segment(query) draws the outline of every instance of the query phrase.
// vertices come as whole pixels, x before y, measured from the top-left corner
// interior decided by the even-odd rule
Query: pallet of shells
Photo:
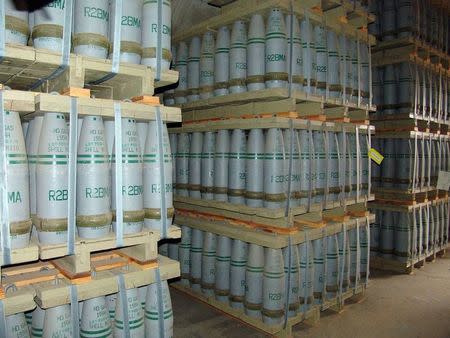
[[[4,331],[7,337],[35,337],[76,336],[76,331],[82,337],[123,336],[127,326],[132,336],[141,337],[159,337],[160,327],[164,328],[164,336],[173,336],[173,317],[168,280],[180,276],[179,263],[161,256],[155,261],[149,264],[140,265],[123,256],[113,252],[100,254],[91,260],[95,268],[91,277],[78,279],[68,279],[52,263],[42,262],[8,268],[2,271],[2,287],[3,293],[1,299],[5,312],[6,325]],[[123,289],[121,285],[120,279],[123,283]]]
[[[188,109],[191,103],[199,102],[207,105],[210,98],[231,96],[229,101],[239,101],[246,98],[246,94],[263,93],[268,98],[271,89],[285,89],[290,87],[289,94],[303,93],[312,99],[330,100],[342,104],[350,102],[359,107],[371,108],[370,61],[370,48],[375,38],[349,24],[344,24],[329,12],[311,11],[302,8],[303,3],[293,3],[293,9],[291,13],[288,1],[258,1],[257,5],[251,6],[249,2],[240,0],[234,10],[221,14],[182,32],[173,38],[178,44],[176,51],[175,68],[180,74],[179,84],[165,101],[167,105],[176,104]],[[211,29],[217,29],[217,34],[212,33]]]
[[[379,111],[370,118],[378,131],[417,130],[425,131],[436,129],[435,123],[448,125],[450,108],[450,72],[444,67],[423,62],[416,58],[408,57],[402,62],[401,57],[389,58],[390,62],[386,64],[381,60],[374,59],[374,63],[380,67],[374,67],[372,71],[373,79],[373,99]]]
[[[448,197],[430,202],[421,203],[411,206],[398,206],[387,203],[374,202],[370,203],[370,208],[376,215],[376,221],[371,224],[371,268],[387,270],[403,273],[411,273],[415,267],[421,267],[427,261],[433,261],[444,253],[447,247],[449,238],[449,210]]]
[[[382,2],[373,1],[370,5],[370,12],[374,14],[379,19],[369,25],[369,31],[380,39],[381,41],[377,47],[381,49],[398,45],[408,39],[413,39],[421,42],[434,50],[445,54],[448,52],[449,6],[448,1],[432,1],[434,0],[397,2],[393,0],[386,0]]]
[[[369,223],[374,219],[370,215],[353,219],[353,223],[343,222],[330,223],[319,229],[302,230],[297,236],[293,233],[291,240],[286,239],[283,247],[265,246],[258,236],[242,236],[243,232],[229,233],[230,237],[222,235],[223,225],[203,231],[201,226],[182,226],[182,235],[181,242],[168,244],[168,254],[177,254],[181,265],[181,280],[173,286],[242,321],[266,332],[277,336],[286,330],[290,331],[293,326],[305,320],[318,320],[317,312],[329,309],[340,311],[346,300],[356,295],[363,296],[367,285],[369,254]],[[288,326],[284,325],[286,315]]]
[[[449,137],[430,133],[414,132],[382,132],[377,134],[371,139],[372,147],[378,150],[384,157],[380,166],[373,161],[371,165],[372,183],[372,189],[377,200],[387,200],[400,203],[408,204],[427,201],[429,195],[431,200],[439,196],[439,192],[435,189],[440,171],[448,171],[450,167],[449,149],[450,143]]]
[[[161,176],[154,173],[159,170],[158,137],[158,126],[156,121],[157,107],[144,104],[87,98],[71,98],[67,96],[7,90],[2,91],[4,114],[6,145],[3,150],[6,160],[5,177],[1,179],[8,183],[8,200],[10,243],[3,248],[11,248],[11,264],[36,260],[40,256],[43,260],[67,255],[69,204],[69,174],[70,158],[75,158],[72,170],[76,172],[75,192],[72,197],[75,201],[76,212],[74,216],[77,233],[74,255],[69,266],[73,273],[89,272],[88,255],[92,252],[115,248],[117,190],[122,191],[123,231],[123,245],[132,249],[142,248],[135,258],[146,261],[156,258],[156,244],[166,228],[169,236],[179,237],[179,229],[169,228],[173,217],[170,144],[165,123],[180,121],[180,109],[159,106],[162,122],[163,155],[170,160],[164,162],[166,182],[165,196],[167,217],[165,223],[161,218]],[[122,155],[122,189],[117,189],[115,151],[115,136],[114,108],[118,103],[121,107]],[[74,154],[69,154],[70,142],[69,131],[74,122],[78,123],[78,134],[73,143]],[[79,119],[69,122],[68,117],[71,108],[71,102],[75,102]]]
[[[160,18],[158,14],[158,2],[149,2],[135,1],[122,5],[121,11],[123,20],[115,20],[115,13],[119,13],[116,1],[99,0],[95,4],[94,8],[89,0],[76,1],[73,9],[61,1],[54,2],[32,13],[16,10],[13,0],[5,0],[5,37],[6,45],[5,54],[0,65],[0,82],[15,88],[25,90],[31,89],[43,91],[60,91],[68,87],[91,88],[97,97],[120,99],[144,95],[153,95],[155,87],[166,86],[178,82],[178,73],[169,69],[171,58],[171,1],[164,1]],[[64,27],[70,23],[65,21],[65,16],[73,19],[73,29],[67,33],[72,35],[72,52],[66,69],[61,71]],[[111,60],[113,55],[114,34],[116,21],[120,23],[121,45],[119,56],[120,63],[119,68],[114,70],[116,76],[110,76],[113,71]],[[155,82],[157,63],[158,40],[162,45],[161,72],[160,79]],[[158,31],[162,31],[161,40],[158,39]],[[28,42],[34,47],[26,46]]]
[[[369,127],[285,118],[218,121],[206,124],[193,124],[183,128],[170,130],[170,139],[174,157],[173,181],[175,185],[175,208],[199,211],[231,218],[238,218],[263,224],[281,227],[292,227],[294,216],[312,211],[317,211],[364,202],[373,198],[369,193],[369,161],[367,153],[370,146]],[[288,200],[288,188],[291,192]]]

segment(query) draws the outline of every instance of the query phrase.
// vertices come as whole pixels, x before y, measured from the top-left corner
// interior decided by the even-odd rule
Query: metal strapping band
[[[308,143],[309,151],[309,169],[308,167],[309,172],[309,176],[308,203],[308,213],[311,209],[312,199],[312,190],[314,189],[313,185],[312,174],[314,169],[313,166],[315,156],[314,154],[313,133],[311,127],[311,123],[309,119],[307,123],[309,144]]]
[[[69,132],[69,156],[68,179],[68,226],[67,233],[68,255],[75,255],[76,220],[76,191],[77,187],[76,183],[77,179],[77,152],[78,120],[77,97],[71,97]]]
[[[0,300],[0,337],[8,337],[6,318],[6,314],[3,300]],[[4,4],[4,1],[2,1],[0,2]]]
[[[78,294],[77,285],[70,285],[70,305],[71,319],[72,333],[73,337],[79,337],[80,335],[80,324],[79,311]]]
[[[356,264],[355,283],[355,291],[358,287],[359,281],[360,281],[361,259],[360,238],[360,234],[359,231],[360,229],[359,218],[356,218],[356,246],[357,244],[356,251]]]
[[[423,221],[422,212],[423,214],[422,206],[419,206],[419,211],[420,215],[419,220],[419,233],[418,240],[419,238],[418,245],[419,251],[418,253],[419,257],[420,257],[423,251],[423,226],[422,219]]]
[[[340,200],[342,201],[340,205],[345,205],[343,201],[345,200],[346,181],[347,161],[347,137],[346,132],[344,126],[342,126],[342,141],[343,139],[342,146],[343,148],[342,153],[342,157],[343,159],[342,164],[342,168],[340,168],[341,172],[340,178],[341,184],[341,196]]]
[[[306,70],[307,68],[307,74],[304,74],[305,79],[306,77],[307,83],[307,94],[311,94],[311,83],[312,69],[311,58],[312,60],[311,52],[311,48],[310,46],[312,42],[312,33],[310,27],[310,20],[309,13],[307,10],[305,14],[306,24],[307,48],[306,60],[303,61],[307,64]]]
[[[5,118],[4,99],[4,90],[0,88],[0,173],[1,205],[1,224],[2,246],[3,258],[2,265],[7,265],[11,263],[11,247],[10,226],[10,222],[8,202],[8,182],[7,171],[6,148]]]
[[[157,0],[158,6],[158,20],[157,37],[156,56],[157,70],[156,68],[155,82],[159,81],[161,78],[161,63],[163,54],[162,45],[162,20],[163,4],[163,0]]]
[[[284,328],[286,328],[288,324],[289,303],[291,292],[291,276],[292,256],[291,258],[292,252],[292,240],[290,234],[288,237],[288,248],[287,246],[288,254],[288,261],[287,286],[285,292],[285,303],[284,324]]]
[[[415,66],[414,67],[415,72],[413,73],[415,74],[414,81],[414,119],[418,118],[417,117],[418,97],[420,93],[419,90],[419,82],[418,65],[416,64],[409,63],[410,71],[411,74],[412,72],[411,67]]]
[[[289,85],[288,89],[289,97],[293,96],[292,95],[293,67],[293,47],[294,43],[293,39],[294,19],[293,4],[293,0],[290,0],[290,15],[291,17],[289,30],[290,28],[289,41],[290,41],[288,53],[289,53],[289,58],[290,62],[288,66],[289,68],[289,73],[288,71],[289,77]],[[286,318],[287,316],[287,311],[286,313]],[[286,326],[286,321],[285,324]]]
[[[414,158],[413,165],[414,163],[413,170],[413,181],[412,185],[414,189],[416,186],[417,170],[417,165],[419,153],[418,155],[419,148],[417,146],[417,134],[414,134]]]
[[[367,31],[367,43],[368,53],[369,63],[368,68],[369,72],[369,107],[372,107],[373,103],[373,95],[372,80],[373,82],[372,73],[372,47],[369,40],[369,34]]]
[[[371,242],[370,231],[370,227],[369,216],[366,216],[366,224],[367,230],[366,228],[367,238],[367,257],[366,272],[365,281],[366,287],[368,284],[369,277],[370,271],[370,246]]]
[[[340,266],[340,270],[339,291],[339,301],[342,305],[344,301],[342,297],[343,289],[343,283],[344,279],[346,254],[347,238],[347,228],[345,223],[342,224],[343,234],[343,249],[342,266]],[[339,241],[338,243],[338,251],[339,253]],[[340,258],[338,253],[338,260],[340,261]]]
[[[118,284],[118,288],[120,300],[122,305],[123,315],[123,328],[124,336],[125,338],[129,338],[131,337],[130,333],[129,316],[128,305],[128,301],[126,291],[124,275],[120,274],[117,276]]]
[[[310,295],[309,293],[308,295],[308,290],[309,286],[308,285],[309,270],[310,266],[309,261],[309,246],[310,242],[309,237],[309,230],[307,229],[306,228],[305,233],[306,257],[305,258],[306,261],[305,276],[305,282],[304,295],[303,293],[304,299],[304,303],[305,309],[306,309]]]
[[[0,1],[0,20],[1,18],[0,27],[0,62],[2,62],[4,58],[6,51],[6,41],[5,18],[5,1]]]
[[[368,155],[367,157],[367,161],[368,175],[368,179],[367,181],[368,183],[367,198],[369,198],[371,194],[371,184],[372,186],[371,179],[372,172],[371,167],[371,159]],[[372,140],[371,136],[371,132],[370,125],[367,129],[368,136],[367,141],[368,139],[367,148],[367,152],[369,152],[371,148]]]
[[[72,36],[73,5],[73,0],[66,0],[65,4],[64,13],[64,19],[63,28],[61,64],[57,69],[48,76],[38,81],[31,86],[29,90],[33,90],[41,86],[45,81],[53,79],[57,77],[63,73],[69,65],[70,60],[70,56]]]
[[[325,207],[327,203],[329,197],[330,175],[329,176],[330,170],[330,151],[329,153],[330,142],[329,131],[325,131],[325,126],[324,124],[322,128],[323,130],[322,134],[323,133],[325,149],[326,165],[326,172],[325,189],[323,202],[323,206]]]
[[[323,267],[323,277],[324,275],[323,281],[322,298],[322,302],[326,299],[326,295],[327,293],[326,288],[327,272],[328,264],[327,259],[328,245],[328,240],[326,234],[326,227],[322,227],[322,249],[324,262]]]
[[[120,67],[121,38],[122,29],[121,28],[121,23],[123,7],[123,0],[115,0],[115,4],[114,11],[115,9],[114,24],[114,34],[113,49],[112,58],[111,73],[110,73],[99,79],[88,83],[91,85],[97,85],[102,83],[116,76],[119,71]]]
[[[155,270],[155,274],[157,286],[157,300],[159,316],[158,316],[159,338],[163,338],[165,337],[165,333],[164,312],[163,301],[162,283],[161,279],[160,270],[158,266]]]
[[[164,158],[163,135],[163,123],[162,121],[160,107],[156,105],[156,120],[157,124],[158,144],[158,154],[161,184],[160,194],[161,202],[160,208],[161,212],[162,231],[161,236],[163,238],[167,238],[167,234],[168,230],[167,227],[166,198],[165,194],[166,186],[166,182],[164,166]]]
[[[361,183],[361,170],[360,172],[361,166],[361,159],[362,155],[361,148],[359,133],[359,128],[357,125],[355,128],[355,133],[356,153],[356,184],[357,182],[356,191],[356,201],[359,202],[361,197],[360,195],[361,191],[360,187]]]
[[[289,177],[288,181],[287,192],[287,201],[285,211],[285,217],[288,217],[289,215],[291,201],[292,181],[293,164],[294,138],[293,120],[289,118],[289,133],[290,137],[289,152],[288,173],[288,177]]]
[[[122,192],[123,182],[123,170],[122,127],[122,121],[121,106],[120,102],[114,102],[114,112],[115,144],[115,187],[116,203],[115,207],[116,213],[116,247],[122,247],[123,245],[124,228],[123,221],[123,196]]]

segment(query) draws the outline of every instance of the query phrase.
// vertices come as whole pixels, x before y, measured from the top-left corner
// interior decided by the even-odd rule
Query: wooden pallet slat
[[[90,275],[91,271],[91,254],[101,251],[116,249],[117,245],[115,236],[112,232],[110,235],[104,238],[88,240],[84,239],[77,239],[75,243],[75,254],[67,256],[67,243],[56,245],[39,245],[39,255],[42,260],[54,259],[53,264],[59,268],[67,276],[71,278],[82,277]],[[154,260],[158,256],[157,248],[157,244],[160,238],[160,233],[156,231],[142,231],[141,233],[125,235],[123,247],[118,250],[131,257],[136,261],[140,263],[145,263]],[[168,232],[168,238],[181,238],[181,232],[180,228],[176,226],[171,226]]]
[[[375,111],[377,107],[364,105],[359,106],[352,103],[345,102],[341,99],[325,98],[320,96],[308,94],[304,92],[294,90],[289,96],[289,90],[285,88],[273,88],[249,92],[229,94],[224,96],[214,97],[180,105],[183,112],[183,122],[190,122],[206,120],[223,119],[225,115],[228,118],[240,118],[254,115],[283,113],[288,112],[297,112],[300,118],[307,118],[311,116],[324,115],[325,118],[331,119],[351,117],[349,111],[353,111],[353,118],[359,120],[367,120],[369,111]]]
[[[175,217],[176,223],[204,231],[213,233],[235,239],[239,239],[243,241],[271,248],[280,249],[289,245],[289,243],[298,244],[305,242],[307,236],[309,240],[313,240],[336,234],[342,230],[344,226],[348,229],[354,229],[358,223],[363,227],[367,221],[373,223],[376,216],[372,214],[359,217],[345,217],[328,221],[324,220],[323,216],[313,215],[309,217],[313,221],[307,222],[304,217],[294,222],[295,227],[278,231],[277,229],[261,226],[246,222],[238,221],[221,217],[215,217],[211,215],[200,215],[197,213],[181,212],[177,211]],[[340,213],[345,212],[341,209],[333,212]],[[330,210],[329,215],[334,214]]]
[[[118,284],[117,275],[123,274],[125,282],[125,287],[129,289],[151,284],[156,282],[156,267],[160,270],[161,280],[168,280],[180,276],[180,266],[178,262],[163,256],[159,256],[149,264],[137,264],[128,257],[122,257],[117,252],[106,253],[107,258],[104,263],[108,268],[104,269],[100,268],[92,277],[72,279],[64,276],[57,266],[47,263],[43,263],[12,267],[5,269],[2,284],[2,289],[16,282],[17,290],[12,292],[7,292],[3,299],[6,316],[35,309],[36,304],[45,309],[70,303],[71,285],[76,285],[79,301],[110,294],[118,292]],[[123,260],[121,267],[110,263],[118,260]],[[24,284],[22,285],[17,283],[19,275]],[[39,269],[45,265],[46,270]]]
[[[98,85],[92,85],[94,81],[101,79],[111,73],[112,65],[111,60],[102,59],[71,54],[69,65],[61,74],[51,80],[46,78],[60,67],[61,56],[58,52],[36,49],[32,47],[7,44],[5,58],[0,65],[0,82],[18,90],[27,90],[41,80],[45,79],[41,85],[36,89],[44,92],[61,91],[68,87],[74,87],[81,88],[88,87],[96,97],[114,99],[125,99],[140,95],[153,95],[154,89],[176,83],[178,79],[178,72],[170,70],[161,73],[161,79],[155,82],[155,70],[143,65],[137,65],[126,63],[121,63],[117,74],[113,77]]]

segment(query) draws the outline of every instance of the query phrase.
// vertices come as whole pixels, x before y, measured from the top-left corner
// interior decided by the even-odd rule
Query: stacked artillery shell
[[[69,141],[69,132],[64,115],[56,113],[46,113],[43,119],[35,168],[35,173],[36,186],[34,191],[35,195],[31,197],[36,207],[36,214],[37,216],[35,224],[40,243],[47,244],[56,244],[63,243],[67,240],[68,194],[68,163]],[[33,127],[37,128],[38,121],[36,117],[35,123]]]
[[[338,39],[336,34],[333,30],[328,30],[326,39],[327,43],[327,50],[328,56],[327,71],[326,76],[327,74],[328,95],[333,98],[339,97],[341,92],[340,75],[341,70],[340,67],[340,62],[338,48]]]
[[[215,284],[214,291],[216,299],[221,302],[228,303],[230,294],[230,280],[231,274],[230,269],[231,265],[231,261],[232,239],[224,236],[217,236],[217,243],[215,259]]]
[[[264,140],[263,131],[260,129],[253,129],[249,131],[247,146],[247,156],[246,167],[247,177],[245,198],[246,196],[246,205],[253,207],[263,207],[264,187],[264,164],[263,160],[264,148]]]
[[[230,31],[228,27],[224,26],[219,28],[217,35],[215,52],[214,63],[214,96],[221,96],[229,94],[228,88],[229,84],[229,65],[230,43]]]
[[[192,102],[199,99],[200,75],[200,66],[201,46],[201,42],[199,37],[195,36],[192,39],[189,46],[189,50],[187,62],[187,87],[186,98],[188,102]]]
[[[337,297],[339,292],[354,288],[365,283],[367,267],[369,231],[368,225],[362,222],[358,227],[326,237],[279,249],[269,248],[192,228],[192,237],[189,228],[183,225],[181,243],[192,243],[190,255],[190,270],[184,270],[185,261],[182,261],[182,271],[186,271],[186,275],[182,274],[183,286],[209,297],[214,295],[217,300],[233,308],[243,310],[247,316],[259,319],[268,325],[277,325],[283,322],[285,316],[294,317],[300,312],[305,312],[324,301]],[[180,257],[186,249],[180,245]]]
[[[178,195],[183,196],[188,196],[189,174],[189,161],[190,149],[189,134],[185,133],[179,133],[177,139],[176,167],[176,191]]]
[[[146,228],[156,230],[163,231],[164,224],[168,227],[172,224],[172,219],[174,212],[173,206],[172,183],[172,161],[169,137],[166,124],[160,129],[157,125],[156,121],[150,121],[149,124],[144,157],[143,173],[144,195],[144,207],[145,213],[144,224]],[[162,193],[165,197],[165,210],[161,210],[162,200]],[[159,143],[158,139],[162,139],[162,154],[159,153]],[[162,175],[161,170],[164,170],[165,185],[162,184]],[[163,216],[166,218],[164,223]],[[162,131],[162,135],[158,134]]]
[[[313,204],[326,203],[338,200],[339,195],[345,198],[358,197],[362,198],[368,194],[369,180],[369,136],[360,130],[348,133],[319,130],[294,130],[275,128],[241,130],[241,129],[186,133],[177,133],[176,174],[176,193],[181,196],[207,200],[216,200],[236,204],[244,204],[250,207],[278,209],[285,207],[288,199],[288,190],[290,184],[290,207]],[[345,182],[341,178],[340,171],[345,171]],[[436,144],[441,149],[443,144]]]
[[[265,83],[267,88],[286,87],[288,78],[286,58],[287,50],[287,45],[286,28],[283,15],[280,9],[275,8],[271,10],[267,21],[265,42]]]
[[[304,85],[306,93],[315,93],[316,83],[316,70],[316,48],[314,38],[314,29],[311,23],[308,18],[304,18],[301,22],[301,37],[303,49],[303,65]]]
[[[214,59],[215,45],[214,36],[212,32],[206,32],[203,36],[202,40],[200,62],[200,78],[199,82],[200,88],[200,99],[205,99],[209,98],[213,96],[214,88]]]
[[[18,44],[22,45],[26,45],[28,40],[29,33],[28,16],[28,12],[24,11],[20,11],[16,9],[14,2],[11,0],[5,0],[5,41],[8,43]]]
[[[154,283],[149,285],[147,289],[145,305],[145,338],[154,338],[173,337],[173,320],[174,322],[170,293],[167,281],[162,281],[161,288],[161,299],[158,292],[158,284]],[[159,320],[162,320],[164,325],[164,331],[161,337],[160,326]],[[162,303],[162,307],[158,306]]]
[[[192,228],[185,226],[181,226],[181,230],[182,232],[181,237],[181,241],[178,246],[179,250],[179,257],[181,277],[181,283],[185,286],[189,286],[190,267],[191,263],[190,259],[191,255],[192,230]]]
[[[286,24],[288,44],[287,57],[287,69],[292,85],[292,89],[297,90],[302,90],[304,81],[303,72],[303,55],[299,19],[294,15],[286,15]]]
[[[58,52],[62,51],[62,43],[64,20],[64,13],[65,1],[54,1],[40,9],[35,11],[32,15],[34,15],[34,23],[31,35],[33,42],[33,46],[36,48],[48,49]]]
[[[188,187],[189,193],[189,197],[198,199],[201,198],[200,188],[201,186],[201,167],[202,159],[201,161],[203,142],[203,134],[200,132],[194,132],[192,136],[189,154],[189,177],[188,181],[189,183]]]
[[[247,91],[246,83],[247,73],[247,32],[246,23],[242,20],[234,22],[231,33],[231,39],[229,61],[229,89],[230,93],[239,93]]]
[[[317,89],[317,94],[324,96],[326,94],[327,82],[327,47],[326,37],[327,33],[324,27],[317,24],[314,28],[314,36],[316,51],[316,77],[317,81],[316,85]]]
[[[230,147],[230,135],[228,130],[221,130],[217,132],[216,141],[214,161],[214,200],[223,201],[228,201],[228,166]]]
[[[249,91],[253,91],[263,89],[265,88],[264,78],[265,72],[265,30],[263,17],[259,14],[255,14],[251,17],[247,43],[247,58],[248,62],[247,81],[247,87]]]
[[[145,17],[146,22],[143,22],[142,14],[143,10],[143,0],[133,0],[126,3],[122,3],[122,16],[120,22],[121,35],[120,56],[121,62],[127,62],[135,64],[140,64],[142,55],[142,34],[143,23],[145,24],[146,32],[144,33],[147,39],[147,32],[149,23],[147,14]],[[114,28],[115,20],[115,10],[116,0],[113,0],[110,5],[111,14],[110,25],[110,41],[111,45],[110,52],[110,58],[112,58],[111,52],[112,53],[114,45],[114,36],[115,32]],[[163,29],[162,40],[163,48],[165,48],[165,33],[167,34]],[[166,11],[166,2],[163,7],[163,19]],[[144,14],[147,9],[147,7],[144,7]],[[155,64],[147,64],[155,67]]]
[[[419,205],[411,210],[394,212],[375,208],[378,218],[377,222],[380,226],[371,227],[371,249],[372,255],[377,255],[382,257],[396,260],[403,263],[413,262],[416,259],[422,259],[428,257],[441,250],[447,245],[448,239],[448,208],[446,199],[440,199],[435,202]]]
[[[267,129],[266,135],[264,169],[264,207],[269,208],[280,208],[284,206],[287,198],[286,193],[286,184],[285,180],[286,174],[286,168],[283,138],[281,129],[275,128]]]
[[[339,99],[345,90],[344,101],[366,106],[370,103],[369,48],[368,44],[342,34],[338,36],[336,32],[322,25],[313,24],[307,15],[300,23],[296,15],[290,14],[284,15],[281,8],[272,8],[265,19],[261,14],[252,14],[247,28],[245,21],[239,20],[227,26],[218,27],[215,39],[214,61],[210,56],[210,47],[214,48],[214,43],[205,42],[214,40],[213,32],[207,31],[203,37],[201,54],[199,37],[193,37],[195,53],[193,55],[193,42],[190,43],[190,58],[202,59],[200,70],[189,66],[188,84],[190,77],[192,85],[188,86],[189,90],[194,89],[194,93],[188,97],[188,103],[201,99],[208,99],[211,95],[211,81],[214,81],[214,96],[218,96],[274,88],[286,88],[289,84],[290,90],[300,91],[325,97]],[[184,90],[180,81],[180,93]],[[195,79],[200,76],[200,85]],[[198,96],[198,85],[202,95]],[[185,103],[182,98],[177,103]],[[179,78],[182,82],[182,73]]]
[[[247,176],[246,163],[246,155],[247,143],[245,131],[240,129],[234,129],[231,134],[231,139],[229,163],[228,180],[228,198],[230,203],[237,204],[245,204],[245,193]]]
[[[7,184],[2,188],[7,190],[7,209],[8,207],[11,244],[10,249],[23,248],[28,246],[30,238],[31,227],[30,208],[29,201],[30,197],[29,174],[25,141],[20,120],[19,113],[14,111],[5,110],[4,115],[5,158],[6,176]],[[1,184],[5,185],[5,181]]]
[[[104,125],[101,117],[95,116],[86,116],[83,120],[80,137],[78,145],[77,166],[77,226],[79,236],[83,238],[100,238],[105,236],[110,232],[111,226],[112,216],[110,208],[111,190],[111,186],[109,166],[105,136]]]
[[[214,168],[215,156],[216,136],[214,132],[205,132],[204,135],[203,146],[201,156],[201,198],[203,199],[210,200],[214,199],[214,184],[215,174]],[[195,141],[195,138],[192,139]]]
[[[208,296],[214,296],[214,291],[216,276],[216,270],[215,265],[216,257],[217,241],[217,237],[214,233],[206,232],[205,231],[203,241],[203,246],[201,266],[201,287],[202,293]]]
[[[143,227],[144,218],[143,197],[143,170],[141,154],[137,129],[136,121],[128,118],[123,118],[121,122],[122,126],[122,186],[120,190],[122,194],[123,212],[123,234],[137,233],[141,231]],[[113,151],[112,172],[112,195],[111,204],[113,212],[113,228],[115,231],[117,222],[116,219],[116,184],[115,180],[116,174],[116,161],[115,146]]]
[[[155,68],[157,67],[157,56],[158,42],[161,42],[162,55],[161,64],[161,70],[168,70],[172,59],[171,50],[171,0],[166,0],[162,2],[162,8],[161,17],[159,17],[158,5],[158,1],[145,1],[142,10],[142,60],[142,64]],[[159,34],[160,32],[161,39],[159,40]]]
[[[81,0],[75,2],[74,18],[73,47],[75,53],[83,55],[106,59],[109,51],[109,40],[108,38],[110,14],[109,7],[109,0],[103,0],[96,1],[92,0]]]
[[[175,69],[179,74],[179,80],[177,88],[175,88],[175,104],[180,104],[188,102],[186,98],[188,86],[188,48],[185,42],[180,42],[177,48]]]

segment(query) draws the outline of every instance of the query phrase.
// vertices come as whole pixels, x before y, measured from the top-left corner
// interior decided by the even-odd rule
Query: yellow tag
[[[368,155],[369,157],[370,158],[379,165],[381,164],[384,158],[376,149],[372,148],[369,151]]]

